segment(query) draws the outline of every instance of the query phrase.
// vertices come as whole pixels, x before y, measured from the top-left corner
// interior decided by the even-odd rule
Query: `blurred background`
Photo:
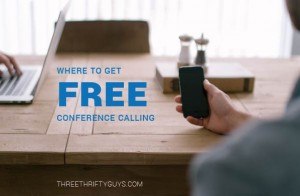
[[[178,36],[184,33],[190,34],[196,37],[200,36],[202,32],[210,39],[209,47],[207,52],[209,57],[265,57],[276,58],[289,57],[292,55],[300,54],[300,38],[298,33],[294,32],[288,17],[284,2],[284,0],[73,0],[68,16],[68,20],[148,20],[150,27],[150,36],[151,50],[152,54],[159,56],[174,56],[178,55],[180,48]],[[11,54],[45,54],[47,50],[53,31],[54,23],[57,19],[60,10],[67,0],[0,0],[0,50],[4,51]]]

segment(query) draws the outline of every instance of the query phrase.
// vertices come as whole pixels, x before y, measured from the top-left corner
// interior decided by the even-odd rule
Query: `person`
[[[210,196],[259,195],[270,195],[274,196],[291,195],[300,195],[300,78],[299,78],[282,117],[267,121],[265,120],[256,119],[249,114],[241,112],[235,109],[229,97],[215,86],[205,79],[204,83],[204,87],[207,92],[210,109],[210,114],[208,118],[202,119],[198,119],[191,117],[186,117],[191,124],[202,126],[214,132],[228,135],[224,142],[217,146],[209,152],[201,155],[196,156],[191,165],[190,171],[191,191],[192,195]],[[300,0],[286,0],[287,7],[293,23],[296,29],[300,30]],[[179,104],[176,108],[177,112],[182,112],[181,97],[177,96],[174,100]]]
[[[15,75],[15,74],[19,76],[23,73],[22,72],[18,64],[14,58],[14,57],[11,56],[4,53],[0,51],[0,64],[4,64],[8,71],[11,76]],[[0,69],[0,77],[1,77],[3,73]]]

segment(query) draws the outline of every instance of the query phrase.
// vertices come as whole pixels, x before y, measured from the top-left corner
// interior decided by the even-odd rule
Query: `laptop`
[[[0,68],[3,73],[2,77],[0,77],[0,103],[16,103],[14,104],[23,103],[32,103],[37,93],[41,87],[46,77],[49,68],[55,56],[56,51],[64,28],[65,22],[65,18],[70,2],[68,2],[64,8],[60,12],[55,28],[48,50],[47,54],[44,60],[43,66],[33,65],[20,66],[23,74],[20,76],[10,76],[5,66],[1,66]]]

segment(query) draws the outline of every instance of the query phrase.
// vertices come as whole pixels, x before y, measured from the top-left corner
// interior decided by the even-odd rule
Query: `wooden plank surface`
[[[15,134],[13,133],[36,134],[45,134],[53,114],[54,109],[56,104],[53,102],[46,102],[38,101],[31,105],[0,105],[0,120],[1,124],[0,133]]]
[[[163,95],[154,77],[154,59],[147,55],[73,54],[64,54],[57,57],[40,93],[34,103],[30,105],[0,105],[0,178],[5,180],[0,181],[0,192],[6,195],[16,195],[25,194],[32,195],[57,194],[80,195],[84,194],[93,195],[121,195],[188,195],[187,166],[194,154],[207,152],[224,139],[224,136],[218,135],[199,127],[188,124],[182,116],[175,112],[174,94]],[[281,115],[288,99],[294,83],[300,72],[300,60],[268,59],[211,59],[217,62],[238,62],[254,73],[256,77],[254,93],[242,93],[230,95],[236,107],[241,110],[246,111],[263,118],[269,118]],[[145,108],[133,108],[81,107],[79,103],[80,99],[68,101],[72,107],[62,108],[57,107],[58,90],[58,82],[72,79],[76,81],[87,80],[98,82],[102,84],[106,81],[146,81],[148,85],[146,95],[149,107]],[[89,114],[112,113],[125,113],[138,114],[142,113],[155,114],[157,119],[155,123],[138,122],[134,123],[118,122],[114,123],[100,122],[78,122],[58,123],[55,119],[55,114],[64,112]],[[106,181],[139,180],[143,181],[144,188],[138,189],[75,188],[57,188],[57,180],[102,180]],[[71,78],[64,75],[56,75],[55,67],[62,65],[70,65],[108,66],[113,65],[122,67],[123,71],[122,75],[105,75],[100,77],[93,75]],[[42,57],[31,58],[24,56],[16,58],[21,62],[36,63],[42,62]],[[123,93],[126,102],[127,93]]]
[[[279,116],[284,112],[285,106],[294,87],[294,85],[300,74],[300,63],[299,59],[239,59],[238,61],[244,65],[248,69],[254,73],[256,77],[255,89],[252,94],[243,93],[235,95],[239,98],[251,114],[264,118],[271,118]]]
[[[193,154],[205,152],[221,140],[222,136],[207,131],[198,127],[189,124],[183,119],[181,114],[175,112],[174,94],[163,95],[154,77],[155,71],[155,60],[149,55],[75,54],[58,55],[50,70],[49,75],[44,84],[44,88],[39,93],[35,102],[30,105],[0,105],[0,121],[1,125],[0,132],[0,163],[23,164],[64,164],[143,164],[147,165],[162,164],[187,164]],[[268,118],[280,115],[283,111],[294,83],[300,72],[300,59],[211,59],[216,62],[238,62],[256,75],[256,83],[253,93],[242,93],[230,95],[235,105],[241,110],[247,111],[263,118]],[[149,107],[145,108],[135,108],[81,107],[77,100],[70,100],[72,107],[63,108],[57,107],[58,90],[58,81],[70,80],[81,81],[82,79],[101,83],[101,86],[106,81],[147,81],[146,97]],[[65,112],[72,113],[95,114],[106,113],[155,114],[157,120],[153,122],[137,122],[133,123],[121,122],[108,123],[104,122],[79,122],[57,123],[55,114]],[[122,75],[103,75],[74,76],[56,75],[56,66],[68,66],[72,64],[79,66],[118,66],[122,68]],[[22,55],[16,59],[22,63],[38,64],[42,62],[43,57],[30,58]],[[126,89],[123,95],[126,102],[127,100]]]
[[[174,135],[170,134],[162,135],[120,135],[116,134],[98,135],[70,135],[66,152],[66,164],[93,164],[106,165],[110,164],[117,165],[158,165],[173,164],[177,165],[184,164],[188,164],[194,154],[206,152],[208,148],[217,143],[220,137],[206,130],[200,130],[197,128],[199,133],[197,136],[193,135]]]
[[[72,99],[67,99],[67,106],[65,107],[60,107],[57,102],[57,104],[52,118],[47,131],[47,134],[69,134],[72,123],[71,121],[67,121],[61,122],[57,120],[56,116],[59,114],[74,114],[76,108],[78,97],[78,95],[76,98]],[[68,66],[73,66],[84,65],[87,63],[87,59],[86,55],[76,55],[78,56],[72,57],[72,63]],[[71,74],[64,78],[66,79],[61,81],[72,82],[81,82],[83,78],[83,75],[81,75]],[[54,91],[58,92],[58,86],[60,81],[58,81],[57,81],[55,85]],[[79,89],[80,88],[76,89],[76,94],[79,95],[80,93]],[[53,90],[51,89],[47,89],[52,92]]]
[[[71,134],[78,134],[82,135],[91,134],[93,133],[94,126],[94,122],[90,121],[73,121],[72,124],[70,131]],[[95,106],[81,107],[80,105],[81,101],[81,97],[80,96],[77,102],[75,113],[80,114],[88,114],[92,115],[95,114],[96,109]],[[97,67],[102,64],[102,61],[99,59],[88,56],[86,60],[87,67],[90,68],[93,66],[97,66]],[[95,74],[91,74],[89,71],[88,74],[83,76],[83,81],[97,82],[98,83],[100,82],[100,78],[99,76]]]
[[[100,61],[102,65],[110,66],[113,65],[121,66],[123,72],[119,75],[101,75],[97,81],[103,85],[104,81],[124,81],[125,83],[129,81],[147,81],[146,99],[148,102],[148,107],[132,108],[127,106],[118,108],[102,107],[95,108],[95,114],[119,114],[138,115],[143,114],[148,115],[152,114],[155,115],[155,122],[93,122],[93,131],[85,131],[77,133],[71,132],[68,142],[66,153],[66,163],[75,164],[177,164],[187,164],[194,153],[206,151],[206,148],[219,141],[220,136],[216,134],[203,130],[199,127],[189,124],[181,115],[175,111],[174,94],[164,95],[154,77],[155,69],[155,64],[152,58],[148,55],[92,55],[89,56],[91,66],[98,66]],[[240,110],[247,110],[233,94],[232,97],[234,103]],[[127,101],[126,89],[123,94],[123,99]],[[102,90],[105,91],[105,86],[102,86]],[[101,97],[105,102],[105,97]],[[76,109],[83,110],[80,107]],[[86,124],[81,122],[80,124]]]
[[[79,195],[100,196],[104,195],[113,196],[122,195],[139,196],[143,195],[146,196],[157,195],[164,196],[185,195],[189,195],[189,189],[187,179],[187,166],[185,165],[146,166],[116,166],[112,165],[108,166],[84,165],[47,165],[43,166],[39,165],[31,165],[27,166],[21,165],[6,165],[4,166],[0,166],[0,179],[6,179],[4,180],[0,180],[1,195]],[[94,187],[75,187],[71,188],[67,187],[58,187],[57,181],[101,181],[106,183],[109,181],[114,183],[119,182],[125,182],[127,187],[120,187],[116,188],[103,185]],[[143,186],[128,187],[128,182],[137,182]]]
[[[56,164],[64,164],[64,154],[68,135],[56,135],[34,134],[0,134],[0,164],[45,164],[49,165]]]

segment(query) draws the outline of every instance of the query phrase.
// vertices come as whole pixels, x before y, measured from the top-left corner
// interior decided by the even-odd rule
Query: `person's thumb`
[[[207,92],[208,94],[212,94],[214,92],[219,90],[216,86],[212,84],[206,79],[205,79],[203,83],[204,84],[204,88]]]

